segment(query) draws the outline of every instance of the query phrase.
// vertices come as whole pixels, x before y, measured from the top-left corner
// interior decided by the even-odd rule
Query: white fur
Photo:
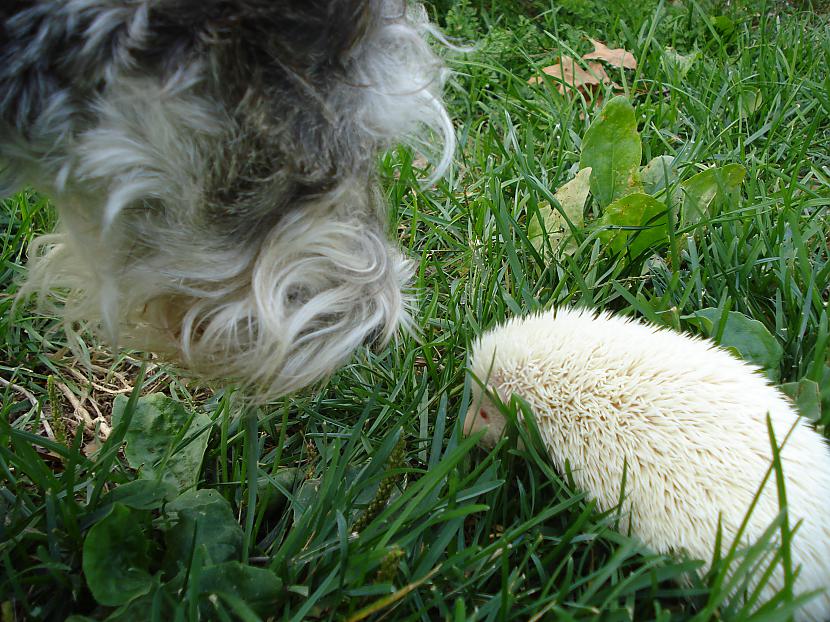
[[[601,511],[615,507],[620,499],[623,469],[627,469],[624,508],[632,533],[660,553],[680,552],[701,560],[712,560],[719,517],[723,518],[723,553],[730,546],[773,459],[766,422],[768,412],[779,444],[790,434],[781,452],[791,529],[797,527],[792,544],[792,561],[797,572],[796,593],[830,587],[830,454],[825,440],[799,417],[788,400],[755,369],[710,342],[603,313],[598,316],[586,311],[564,309],[511,321],[480,338],[471,355],[471,372],[492,388],[504,400],[515,394],[522,397],[532,408],[553,461],[560,472],[568,461],[576,484],[595,498]],[[464,424],[467,432],[490,425],[483,443],[492,446],[503,432],[504,417],[476,386],[473,405]],[[780,512],[774,473],[770,477],[749,520],[743,543],[755,542]],[[798,620],[826,621],[830,616],[830,596],[826,592],[810,601],[799,613]],[[784,585],[780,564],[761,596],[766,601]]]

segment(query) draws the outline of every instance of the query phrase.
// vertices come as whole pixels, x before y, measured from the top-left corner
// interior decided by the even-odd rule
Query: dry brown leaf
[[[89,458],[93,457],[101,448],[102,444],[97,438],[94,438],[88,442],[83,445],[82,451],[85,456]]]
[[[588,71],[600,78],[603,85],[611,85],[615,89],[619,90],[621,87],[613,82],[606,72],[602,64],[596,61],[587,63]]]
[[[566,89],[574,89],[584,92],[602,84],[612,84],[612,81],[601,64],[596,62],[587,63],[587,68],[583,68],[579,61],[568,56],[561,56],[560,62],[542,69],[544,73],[556,79],[559,83],[557,87],[560,93],[564,94]],[[527,81],[531,84],[541,83],[544,79],[540,76],[534,76]]]
[[[589,39],[596,49],[592,52],[581,57],[586,60],[599,60],[604,61],[616,67],[627,69],[637,69],[637,62],[632,53],[622,48],[610,49],[603,43],[593,39]]]

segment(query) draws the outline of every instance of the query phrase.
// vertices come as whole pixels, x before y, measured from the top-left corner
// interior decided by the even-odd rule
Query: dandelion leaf
[[[634,193],[642,193],[643,189],[639,177],[639,169],[642,156],[642,146],[640,137],[637,131],[637,124],[634,109],[626,97],[620,96],[612,99],[608,102],[588,129],[583,140],[580,168],[591,167],[590,190],[603,209],[618,199]]]

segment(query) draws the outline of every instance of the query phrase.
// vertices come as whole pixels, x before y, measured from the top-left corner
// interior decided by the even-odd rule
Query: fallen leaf
[[[614,84],[600,63],[592,62],[586,64],[568,56],[561,56],[560,62],[542,69],[543,73],[552,77],[558,82],[557,88],[562,95],[566,90],[589,91],[602,84]],[[544,81],[543,76],[534,76],[527,81],[531,84],[536,84]],[[584,69],[582,64],[586,65]]]
[[[581,57],[586,60],[599,60],[604,61],[616,67],[633,70],[637,68],[637,62],[632,53],[622,48],[617,48],[613,49],[609,48],[603,43],[593,39],[589,39],[596,49],[592,52]]]
[[[599,77],[603,85],[611,85],[615,89],[619,90],[621,88],[609,77],[602,64],[598,62],[588,62],[587,65],[589,72]]]

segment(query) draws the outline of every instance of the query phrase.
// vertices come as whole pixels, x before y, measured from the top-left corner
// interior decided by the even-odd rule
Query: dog
[[[375,171],[379,154],[399,142],[430,152],[437,176],[447,167],[453,151],[453,127],[440,98],[448,72],[428,42],[439,35],[420,6],[398,0],[19,0],[0,4],[0,195],[31,186],[53,197],[60,217],[56,232],[36,238],[30,245],[28,277],[20,291],[56,308],[67,331],[91,327],[110,342],[157,353],[205,379],[237,382],[263,399],[279,397],[321,380],[343,364],[360,345],[387,342],[408,316],[403,291],[410,272],[409,263],[389,239],[387,214]]]

